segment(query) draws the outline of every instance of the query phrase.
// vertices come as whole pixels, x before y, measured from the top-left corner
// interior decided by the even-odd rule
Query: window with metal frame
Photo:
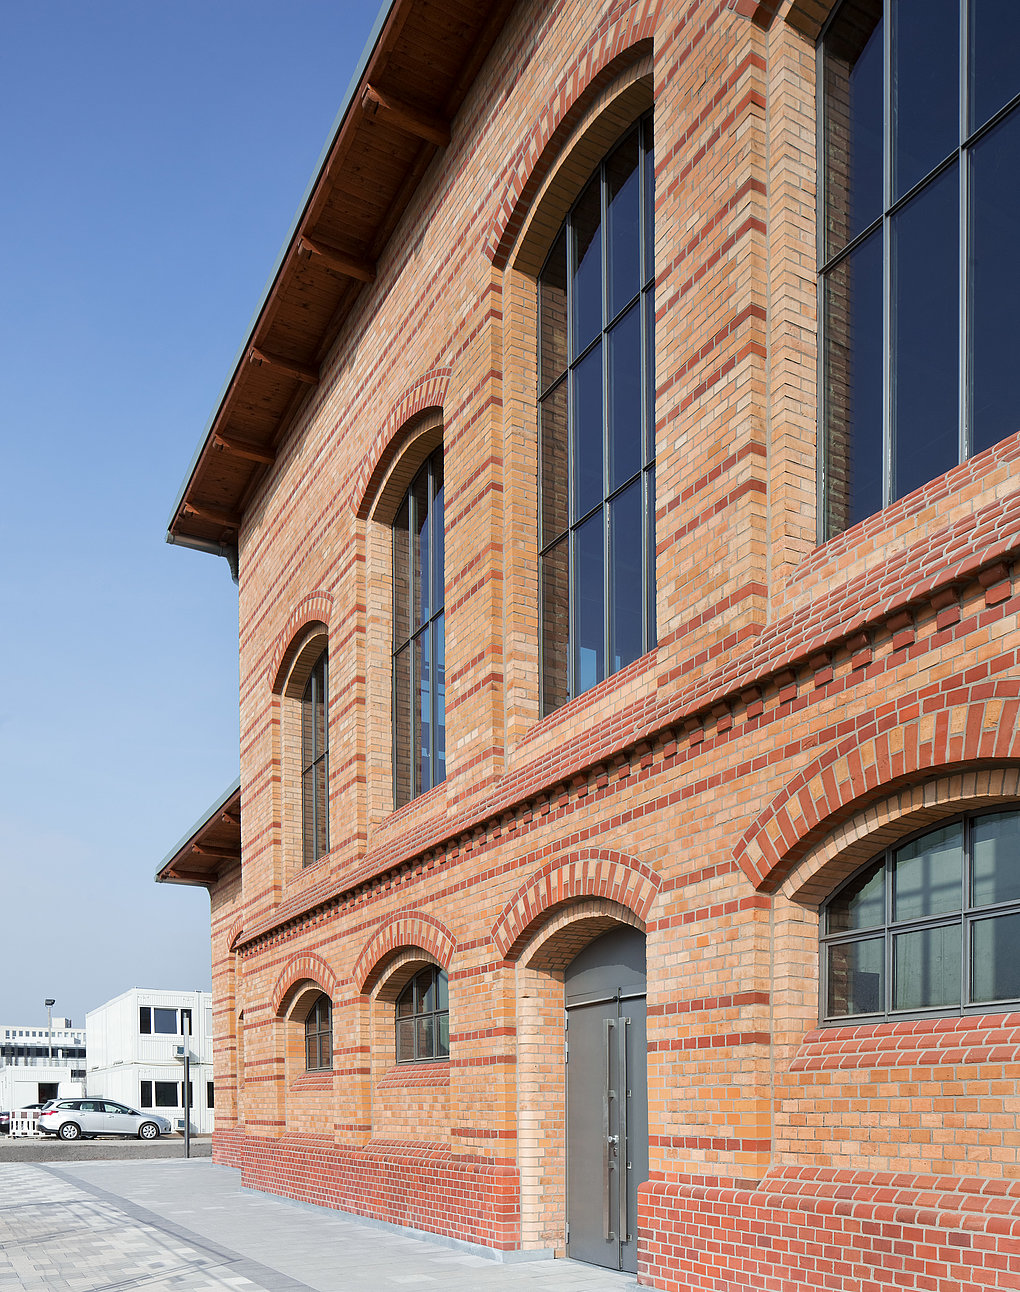
[[[301,757],[303,865],[312,865],[328,853],[328,663],[327,652],[323,651],[314,664],[304,689],[301,702],[301,724],[302,752]]]
[[[429,966],[416,974],[400,993],[396,1003],[396,1059],[398,1063],[405,1063],[449,1058],[449,1020],[448,981],[446,972],[434,966]]]
[[[1020,199],[1020,6],[1000,0],[925,0],[842,0],[819,38],[818,68],[821,171],[819,250],[819,309],[821,324],[820,540],[831,537],[1019,429],[1020,399],[1012,376],[1020,341],[1020,262],[1014,254]]]
[[[1015,1010],[1020,1002],[1020,811],[968,814],[890,848],[859,870],[822,907],[821,970],[822,1020],[829,1023]]]
[[[655,646],[654,427],[654,179],[651,115],[642,119],[604,159],[572,207],[553,244],[538,281],[538,365],[542,712],[547,714]]]
[[[399,507],[393,526],[393,695],[392,706],[394,803],[397,808],[446,779],[445,665],[444,486],[442,450],[436,450],[419,471]]]
[[[327,995],[320,993],[311,1005],[304,1022],[305,1066],[307,1071],[318,1071],[331,1069],[333,1065],[332,1048],[331,1001]]]

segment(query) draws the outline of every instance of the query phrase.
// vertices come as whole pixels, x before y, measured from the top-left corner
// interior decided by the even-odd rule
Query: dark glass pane
[[[980,817],[973,822],[971,836],[972,867],[971,872],[971,904],[976,907],[1006,902],[1020,901],[1020,814],[1009,812]],[[1016,949],[1020,956],[1020,943]]]
[[[416,1058],[429,1058],[435,1056],[434,1019],[430,1016],[425,1018],[419,1018],[415,1020],[416,1036]]]
[[[434,549],[432,559],[432,614],[443,606],[445,599],[445,504],[443,462],[442,457],[438,455],[432,459],[433,474],[432,530]]]
[[[645,312],[644,363],[646,385],[645,408],[645,464],[651,463],[655,456],[655,343],[654,290],[650,289],[644,294],[643,307]]]
[[[607,264],[609,307],[608,318],[612,319],[638,292],[640,284],[640,183],[638,135],[636,131],[616,149],[606,162],[607,194]]]
[[[419,974],[416,980],[416,1013],[430,1013],[435,1011],[436,1007],[435,974],[431,969]]]
[[[565,371],[567,363],[567,292],[566,231],[564,228],[557,239],[539,281],[539,388],[542,392]]]
[[[139,1030],[141,1034],[151,1034],[151,1016],[150,1007],[140,1007],[139,1012]]]
[[[315,758],[314,738],[315,722],[315,704],[312,692],[312,683],[310,678],[303,694],[301,707],[302,729],[301,733],[302,743],[301,760],[303,769],[309,767]]]
[[[575,520],[583,516],[604,498],[603,461],[603,393],[602,348],[600,343],[576,366],[572,373],[573,389],[573,417],[574,493],[573,516]]]
[[[428,472],[424,471],[416,479],[411,490],[411,513],[414,530],[412,555],[413,567],[413,594],[412,601],[413,627],[417,627],[430,617],[430,590],[429,586],[430,550]]]
[[[655,504],[655,473],[653,467],[644,473],[645,494],[646,550],[646,575],[647,581],[645,591],[646,613],[646,634],[645,649],[651,649],[657,642],[656,571]]]
[[[393,668],[394,684],[393,704],[394,744],[394,800],[397,807],[409,801],[412,796],[411,779],[411,752],[412,742],[411,719],[411,646],[405,646],[394,658]]]
[[[140,1087],[141,1091],[140,1106],[144,1108],[151,1108],[153,1105],[153,1084],[151,1080],[141,1081]]]
[[[435,677],[436,700],[435,705],[435,732],[433,754],[433,764],[434,784],[438,784],[446,780],[445,739],[446,735],[445,714],[445,623],[444,616],[440,613],[433,626],[434,637]]]
[[[302,772],[302,821],[303,865],[310,865],[316,860],[315,841],[315,801],[314,764]]]
[[[415,1023],[412,1019],[398,1021],[396,1031],[396,1062],[407,1062],[415,1059]]]
[[[600,180],[597,175],[589,184],[579,200],[572,214],[573,239],[572,258],[572,312],[573,334],[571,340],[571,355],[577,355],[592,341],[602,327],[602,298],[601,211]]]
[[[1020,9],[1015,0],[970,0],[970,127],[971,133],[983,124],[1020,91],[1020,65],[1017,58],[1017,50],[1020,45]]]
[[[445,1058],[449,1056],[449,1018],[447,1014],[441,1014],[436,1017],[435,1023],[436,1047],[436,1057]]]
[[[157,1081],[153,1083],[155,1088],[155,1106],[162,1108],[176,1108],[181,1106],[179,1102],[180,1094],[178,1083]]]
[[[1020,399],[1015,374],[1017,356],[1020,351],[1020,261],[1015,252],[1017,213],[1020,208],[1020,111],[1015,110],[972,148],[970,186],[970,360],[972,452],[980,452],[1020,428]]]
[[[574,694],[580,694],[605,677],[604,640],[605,622],[604,583],[605,567],[603,515],[601,509],[575,530],[574,604],[575,608],[576,637],[573,666],[574,674]]]
[[[326,750],[328,741],[326,728],[327,718],[326,691],[326,657],[324,653],[317,663],[313,672],[313,716],[314,722],[313,737],[314,753],[317,758]]]
[[[547,545],[565,531],[568,523],[568,453],[567,384],[564,380],[540,403],[540,454],[542,525],[542,546]]]
[[[836,1017],[883,1012],[885,1008],[884,981],[884,938],[879,937],[828,947],[827,1002],[826,1015]]]
[[[635,304],[608,333],[609,381],[609,429],[610,491],[614,490],[640,470],[642,463],[642,424],[641,321],[640,307]]]
[[[430,633],[424,632],[414,641],[415,677],[416,766],[415,773],[415,793],[422,792],[432,787],[432,746]]]
[[[826,275],[824,286],[826,450],[826,533],[830,537],[881,509],[883,505],[883,365],[882,234],[877,231]]]
[[[393,636],[395,644],[406,641],[410,633],[410,568],[409,523],[409,500],[405,496],[393,524]]]
[[[958,356],[959,352],[959,201],[957,167],[952,165],[892,217],[892,324],[894,475],[894,497],[901,497],[959,462]]]
[[[174,1035],[178,1034],[178,1018],[176,1009],[153,1008],[153,1031],[158,1034],[165,1034]]]
[[[414,1011],[414,1001],[413,982],[401,993],[397,1001],[396,1012],[398,1017],[409,1017],[413,1015]]]
[[[916,0],[892,0],[892,60],[894,200],[898,199],[949,155],[959,144],[959,0],[926,0],[919,6]]]
[[[958,1006],[961,1002],[961,927],[958,922],[951,925],[922,929],[897,935],[894,939],[893,956],[893,1010],[913,1010],[942,1006]]]
[[[882,0],[851,0],[843,5],[825,37],[824,48],[825,193],[826,257],[836,253],[883,213],[883,45]]]
[[[962,893],[963,841],[962,825],[958,823],[930,833],[896,850],[893,855],[892,872],[892,920],[899,921],[921,918],[961,910]]]
[[[644,244],[645,260],[643,275],[645,280],[651,278],[655,273],[654,256],[654,184],[653,123],[651,118],[647,118],[643,124],[643,133],[644,155],[642,160],[644,180]]]
[[[639,478],[609,504],[610,584],[610,672],[616,672],[638,657],[643,651],[642,497],[642,482]]]
[[[567,682],[568,674],[570,586],[569,576],[568,539],[564,538],[541,558],[542,636],[542,713],[551,712],[569,699]]]
[[[436,985],[436,1009],[442,1011],[448,1010],[449,1006],[448,991],[448,977],[445,971],[441,971],[437,974]]]
[[[975,921],[971,930],[971,1002],[976,1003],[1020,998],[1020,912]]]
[[[316,858],[324,856],[328,850],[327,825],[328,820],[327,801],[327,760],[325,756],[316,763],[313,771],[315,802],[315,840]]]
[[[305,1046],[305,1066],[307,1070],[313,1070],[319,1066],[317,1040],[314,1035],[306,1035]]]
[[[835,933],[878,926],[885,922],[885,866],[883,860],[870,866],[843,888],[827,907],[827,933]]]

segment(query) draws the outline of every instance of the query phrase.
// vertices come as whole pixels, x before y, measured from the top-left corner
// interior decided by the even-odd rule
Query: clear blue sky
[[[376,16],[378,4],[322,0],[0,0],[0,423],[3,499],[0,515],[3,688],[0,711],[0,1023],[44,1022],[44,997],[80,1026],[86,1011],[132,986],[196,989],[210,984],[209,905],[205,890],[154,884],[153,876],[164,855],[238,775],[237,596],[225,560],[165,545],[167,517],[331,127]]]

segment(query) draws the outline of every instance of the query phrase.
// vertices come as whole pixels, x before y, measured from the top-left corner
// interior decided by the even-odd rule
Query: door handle
[[[612,1087],[612,1039],[616,1024],[615,1020],[604,1019],[603,1121],[603,1218],[603,1235],[605,1240],[612,1240],[615,1236],[611,1228],[611,1184],[612,1172],[615,1166],[614,1159],[619,1141],[619,1137],[610,1133],[611,1117],[611,1102],[616,1095]]]
[[[620,1019],[619,1038],[619,1084],[618,1117],[619,1132],[618,1139],[622,1149],[618,1170],[619,1234],[620,1241],[624,1243],[629,1242],[628,1215],[628,1203],[630,1179],[628,1158],[630,1154],[628,1135],[628,1107],[629,1085],[628,1056],[628,1028],[631,1021],[628,1016]]]

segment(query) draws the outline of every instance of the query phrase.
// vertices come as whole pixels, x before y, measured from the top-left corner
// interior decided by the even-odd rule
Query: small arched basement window
[[[429,966],[415,975],[398,996],[396,1003],[396,1058],[398,1063],[404,1063],[449,1058],[449,1020],[448,981],[446,972],[434,966]]]
[[[324,993],[320,993],[313,1002],[305,1019],[304,1027],[305,1043],[305,1066],[307,1071],[318,1071],[332,1069],[332,1048],[331,1003],[329,997]]]

